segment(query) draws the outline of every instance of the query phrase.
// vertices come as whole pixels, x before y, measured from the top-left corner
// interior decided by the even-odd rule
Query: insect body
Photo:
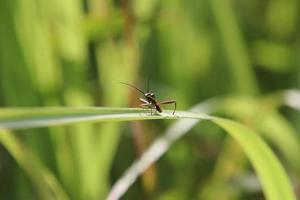
[[[147,92],[145,93],[141,90],[132,85],[128,84],[129,83],[119,82],[121,83],[129,86],[137,90],[144,95],[144,98],[139,98],[142,103],[141,102],[140,107],[152,108],[150,109],[155,108],[160,114],[162,111],[163,110],[161,105],[164,104],[174,104],[174,109],[172,114],[174,114],[176,110],[176,102],[175,100],[171,100],[161,101],[156,100],[155,94],[151,92],[149,92],[149,87],[148,89],[149,83],[147,87]],[[152,111],[151,112],[152,114]]]

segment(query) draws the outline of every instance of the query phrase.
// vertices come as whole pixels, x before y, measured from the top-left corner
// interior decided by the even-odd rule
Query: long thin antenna
[[[149,84],[151,76],[149,76],[147,80],[147,93],[149,93]]]
[[[149,87],[150,77],[148,77],[147,84],[147,94],[149,91]]]
[[[143,94],[144,96],[145,94],[143,91],[132,85],[124,82],[118,82],[120,83],[131,87],[137,90]]]

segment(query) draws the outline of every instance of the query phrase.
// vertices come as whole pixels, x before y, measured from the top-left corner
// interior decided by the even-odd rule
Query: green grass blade
[[[181,111],[177,111],[175,115],[172,115],[172,110],[169,111],[167,110],[162,113],[158,115],[151,115],[146,111],[142,109],[128,108],[108,108],[104,107],[86,108],[77,108],[73,107],[63,108],[55,107],[57,108],[40,108],[18,109],[0,109],[0,127],[1,127],[13,130],[34,127],[40,127],[57,125],[61,125],[79,122],[90,121],[121,121],[138,120],[161,119],[175,119],[179,117],[179,116],[188,118],[193,117],[199,117],[199,114],[195,115]]]
[[[242,147],[253,166],[261,182],[266,198],[270,200],[278,200],[287,199],[291,200],[296,199],[295,195],[292,188],[291,184],[282,166],[271,150],[263,140],[253,131],[235,122],[228,120],[219,118],[215,118],[211,120],[226,130],[233,138],[237,140]]]
[[[283,103],[291,107],[299,104],[299,94],[294,91],[290,91],[282,93],[276,93],[269,96],[264,97],[259,100],[258,99],[241,97],[237,98],[229,98],[223,101],[221,105],[221,109],[225,112],[227,116],[231,116],[240,121],[247,122],[248,126],[256,130],[273,145],[285,158],[289,163],[289,164],[293,166],[296,171],[299,171],[300,161],[299,163],[298,154],[300,151],[300,142],[298,139],[296,131],[288,120],[281,114],[277,110],[279,106]]]
[[[203,118],[203,116],[195,117],[193,112],[191,118],[198,119],[206,119],[210,120],[223,128],[240,144],[256,171],[260,180],[267,199],[271,200],[288,199],[296,199],[292,187],[286,174],[283,168],[271,150],[263,140],[253,131],[238,123],[228,120],[220,118]],[[170,147],[172,143],[183,135],[195,124],[194,120],[189,121],[181,120],[173,126],[167,131],[165,135],[156,140],[142,156],[142,157],[133,164],[113,187],[107,198],[108,200],[113,199],[119,199],[135,181],[138,175],[142,174],[145,170],[161,157]]]
[[[155,115],[151,115],[144,110],[132,108],[94,108],[42,108],[20,109],[4,109],[0,110],[0,127],[15,129],[42,126],[59,125],[87,121],[118,121],[141,120],[166,119],[182,119],[186,118],[191,119],[210,120],[223,128],[236,140],[237,140],[245,152],[257,173],[260,180],[267,199],[272,200],[288,199],[292,200],[296,198],[288,178],[283,168],[271,150],[263,140],[253,131],[238,123],[225,119],[212,117],[205,114],[200,114],[192,112],[177,111],[173,116],[171,110]]]

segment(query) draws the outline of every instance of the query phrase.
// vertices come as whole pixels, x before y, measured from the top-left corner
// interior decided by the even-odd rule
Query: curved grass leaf
[[[205,114],[201,114],[192,112],[177,111],[175,115],[171,115],[172,111],[165,111],[161,114],[151,115],[144,110],[128,108],[45,108],[35,109],[8,109],[0,110],[0,127],[11,129],[56,125],[87,121],[120,121],[139,120],[162,119],[182,119],[187,118],[197,120],[209,120],[220,126],[228,132],[232,137],[238,141],[248,157],[257,173],[262,184],[264,192],[268,200],[276,200],[287,199],[292,200],[296,198],[288,178],[283,168],[271,150],[255,132],[238,123],[225,119],[212,117]]]
[[[277,111],[279,106],[287,102],[281,102],[282,96],[289,96],[290,91],[284,93],[276,93],[260,100],[252,98],[229,98],[222,101],[220,108],[222,110],[226,113],[227,116],[231,116],[240,121],[244,121],[252,128],[259,131],[263,135],[261,136],[265,138],[273,144],[279,151],[294,169],[299,172],[300,162],[298,158],[298,154],[300,151],[300,142],[297,136],[297,134],[292,125],[284,116]],[[289,98],[289,101],[294,103],[295,105],[300,103],[300,99],[293,96]]]
[[[139,120],[162,119],[171,119],[184,118],[199,118],[200,115],[203,118],[208,118],[208,116],[181,111],[177,111],[174,116],[172,113],[174,111],[169,111],[165,110],[163,113],[159,114],[151,115],[149,111],[141,109],[135,108],[112,108],[102,107],[70,108],[72,107],[64,108],[54,107],[52,108],[34,108],[18,109],[14,108],[0,109],[0,127],[6,128],[12,130],[28,128],[49,126],[70,124],[73,123],[89,121],[91,122],[110,121],[124,121]]]
[[[218,118],[214,118],[212,121],[219,125],[229,133],[242,147],[253,166],[260,180],[267,199],[273,200],[290,199],[296,199],[296,198],[292,191],[292,187],[284,170],[282,166],[271,150],[267,145],[255,132],[240,124],[226,119]]]

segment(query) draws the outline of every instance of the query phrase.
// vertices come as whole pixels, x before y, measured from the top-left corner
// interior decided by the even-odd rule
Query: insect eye
[[[145,96],[153,98],[155,98],[155,97],[154,93],[146,93]]]

